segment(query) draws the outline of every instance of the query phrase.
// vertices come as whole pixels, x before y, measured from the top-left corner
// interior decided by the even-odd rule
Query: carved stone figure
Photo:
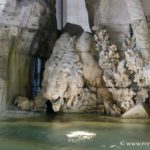
[[[15,102],[19,108],[24,110],[45,111],[44,104],[48,99],[48,103],[52,104],[54,111],[73,112],[95,112],[106,113],[112,115],[121,115],[125,118],[129,116],[136,116],[136,112],[140,113],[138,109],[143,113],[143,116],[148,116],[145,110],[148,108],[146,103],[149,103],[150,71],[150,34],[149,29],[142,5],[141,0],[119,0],[116,4],[116,0],[85,0],[89,18],[90,27],[92,31],[92,34],[83,31],[81,27],[75,25],[67,24],[64,30],[62,30],[62,34],[55,44],[52,54],[46,63],[43,77],[42,88],[42,95],[37,96],[34,101],[20,97],[17,98]],[[39,48],[37,50],[37,43],[31,46],[32,54],[36,54],[43,57],[43,49],[47,51],[47,47],[40,47],[43,42],[42,33],[38,32],[42,35],[34,40],[39,42]],[[48,39],[46,43],[48,44],[50,38],[45,30],[44,33]],[[49,4],[54,7],[55,1],[50,0]],[[117,17],[119,10],[121,15]],[[107,10],[104,13],[103,10]]]
[[[75,40],[68,35],[67,33],[62,35],[56,43],[54,49],[53,53],[49,60],[48,60],[46,64],[46,68],[44,73],[43,86],[43,93],[44,97],[52,101],[53,107],[55,111],[59,111],[62,104],[64,108],[71,108],[78,100],[82,92],[82,88],[84,83],[82,77],[82,64],[80,63],[78,54],[74,52],[74,44],[73,40]]]
[[[43,106],[46,99],[51,101],[54,111],[73,112],[99,112],[114,115],[119,115],[127,112],[135,106],[140,103],[146,103],[149,96],[148,88],[150,83],[149,70],[144,67],[144,63],[142,58],[136,51],[135,43],[134,37],[129,37],[125,36],[123,46],[125,50],[120,52],[115,44],[111,40],[110,35],[107,30],[94,27],[94,36],[88,33],[84,32],[79,38],[75,37],[71,37],[68,33],[64,33],[56,42],[52,55],[48,60],[45,66],[44,77],[42,84],[42,92],[43,96],[33,102],[25,100],[21,101],[17,100],[18,107],[24,110],[31,109],[35,111],[44,110]],[[97,51],[99,51],[99,60],[96,59],[94,54],[95,46]],[[30,105],[32,102],[32,106]]]
[[[103,79],[103,71],[98,65],[98,63],[94,57],[93,53],[94,47],[93,48],[94,43],[94,39],[91,34],[84,32],[76,41],[76,37],[71,37],[66,33],[61,36],[57,41],[54,48],[53,54],[47,62],[45,68],[43,83],[43,94],[44,98],[49,99],[52,103],[54,111],[77,112],[104,112],[104,108],[107,113],[114,114],[120,114],[120,109],[113,100],[111,93],[105,86],[105,83]]]

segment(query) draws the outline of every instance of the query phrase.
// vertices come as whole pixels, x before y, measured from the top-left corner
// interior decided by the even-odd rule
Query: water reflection
[[[71,142],[77,142],[89,140],[95,137],[96,135],[96,133],[85,131],[75,131],[71,132],[68,134],[65,135],[68,137],[68,141]]]

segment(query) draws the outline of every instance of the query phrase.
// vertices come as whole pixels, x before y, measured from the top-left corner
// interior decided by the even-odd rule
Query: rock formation
[[[50,51],[52,50],[54,42],[56,38],[56,29],[57,31],[55,16],[55,0],[50,0],[48,4],[42,0],[31,0],[33,1],[27,0],[0,0],[0,51],[1,49],[0,58],[0,86],[1,84],[0,91],[0,110],[6,106],[5,104],[10,105],[15,97],[19,95],[26,96],[31,96],[31,70],[32,54],[40,57],[50,57]]]
[[[72,38],[66,33],[67,34],[63,34],[55,44],[55,45],[52,56],[50,58],[47,62],[45,67],[46,67],[44,74],[43,85],[42,83],[43,87],[44,98],[46,98],[52,101],[55,112],[56,111],[60,110],[60,106],[66,104],[65,107],[68,108],[72,107],[72,105],[76,104],[82,92],[83,83],[82,74],[82,65],[79,60],[79,56],[74,52],[74,45],[73,38]]]
[[[128,111],[122,115],[122,118],[127,119],[136,119],[134,118],[139,119],[146,119],[144,118],[149,119],[150,113],[149,105],[147,104],[146,104],[141,103],[137,105],[132,108]]]
[[[134,38],[126,39],[124,44],[123,45],[127,48],[122,52],[124,56],[123,58],[120,57],[121,55],[119,51],[116,46],[110,41],[110,37],[108,32],[104,29],[97,29],[95,32],[95,38],[97,49],[99,48],[100,53],[99,66],[103,69],[104,73],[104,74],[103,78],[109,91],[112,93],[114,101],[116,102],[119,107],[121,111],[121,113],[123,113],[129,110],[135,105],[139,103],[144,103],[148,97],[148,93],[149,81],[150,77],[148,76],[149,70],[145,69],[143,60],[137,52],[137,51],[132,49],[134,46]],[[131,41],[127,43],[127,41]]]
[[[14,105],[21,110],[26,111],[42,112],[44,112],[46,108],[45,106],[46,102],[45,98],[44,100],[43,97],[42,93],[38,93],[40,94],[34,98],[34,100],[26,98],[26,97],[19,96],[15,98],[17,99],[14,100]]]
[[[86,84],[88,84],[88,88],[96,88],[97,94],[96,92],[97,100],[97,104],[99,101],[103,101],[102,102],[105,107],[106,112],[112,114],[118,114],[118,112],[116,112],[115,113],[114,108],[116,109],[117,108],[115,104],[113,102],[111,93],[108,90],[105,86],[105,84],[103,80],[103,71],[98,65],[98,61],[97,63],[96,59],[93,54],[95,53],[94,50],[94,39],[91,35],[87,33],[83,33],[79,38],[76,45],[76,50],[81,53],[79,53],[81,60],[81,61],[83,65],[83,77]],[[97,96],[99,95],[100,97]]]
[[[96,90],[91,88],[92,89],[84,88],[83,71],[83,64],[82,64],[79,56],[79,52],[75,50],[75,39],[69,35],[70,34],[65,33],[58,39],[55,45],[52,56],[50,58],[47,62],[45,67],[46,67],[44,74],[43,85],[43,92],[44,98],[48,99],[52,102],[54,110],[58,111],[62,110],[66,112],[86,112],[93,111],[96,106]]]
[[[46,63],[43,81],[42,85],[43,101],[50,100],[52,104],[54,111],[73,112],[98,112],[102,113],[106,112],[108,114],[115,115],[119,115],[127,112],[131,109],[137,105],[142,103],[146,103],[149,96],[149,92],[148,89],[150,81],[149,72],[144,66],[143,60],[136,50],[135,40],[134,37],[130,37],[124,36],[125,37],[123,44],[124,51],[119,51],[117,47],[111,40],[110,35],[107,30],[94,26],[93,28],[94,36],[91,34],[85,32],[79,37],[74,36],[72,37],[67,33],[62,34],[60,38],[56,42],[51,56]],[[16,100],[18,104],[18,107],[22,107],[23,110],[25,106],[29,106],[27,102],[22,101],[22,102]],[[38,103],[38,108],[42,106],[43,102],[39,100],[34,102],[34,108]],[[97,61],[95,55],[98,51],[99,55],[99,59]]]
[[[93,55],[94,51],[94,39],[91,34],[84,32],[79,38],[73,37],[66,33],[61,36],[57,41],[54,48],[53,53],[49,60],[47,62],[45,68],[43,83],[43,94],[44,98],[48,99],[52,102],[54,111],[75,112],[104,112],[104,106],[107,113],[114,114],[120,114],[120,110],[113,100],[111,94],[105,86],[103,79],[103,73],[102,69],[98,65],[98,63]]]
[[[112,115],[119,115],[126,116],[131,114],[135,115],[138,108],[139,108],[148,116],[144,110],[147,103],[149,103],[150,69],[149,65],[150,49],[150,36],[148,24],[148,19],[145,14],[145,11],[142,6],[143,1],[137,0],[121,0],[116,3],[116,0],[86,0],[86,4],[88,12],[90,25],[92,32],[92,34],[83,31],[82,27],[73,25],[69,23],[66,25],[65,29],[62,30],[60,38],[56,42],[52,54],[46,62],[42,85],[42,96],[33,101],[19,97],[15,102],[17,106],[24,110],[44,111],[43,105],[48,99],[52,104],[54,111],[73,112],[95,112],[106,113]],[[37,34],[34,33],[32,37],[36,42],[33,43],[29,42],[27,46],[31,48],[26,48],[28,53],[30,52],[34,55],[42,56],[51,53],[50,50],[47,54],[43,49],[48,50],[47,46],[41,46],[45,39],[51,43],[46,31],[42,32],[45,26],[41,25],[44,27],[39,29]],[[14,66],[14,59],[17,59],[12,54],[16,51],[24,49],[24,45],[20,48],[15,42],[28,37],[29,30],[25,31],[23,29],[23,35],[20,33],[17,40],[15,40],[12,51],[10,54],[10,65]],[[47,16],[46,10],[42,6],[41,8],[41,2],[38,10]],[[21,67],[30,63],[30,61],[25,60]],[[118,18],[116,17],[120,9],[122,9]],[[16,80],[15,76],[12,75],[13,80],[14,84]],[[49,4],[53,4],[55,1],[49,1]],[[16,67],[12,72],[20,69]],[[25,75],[29,72],[27,67]],[[46,38],[42,38],[43,32]],[[112,5],[116,8],[114,12]],[[28,78],[24,81],[24,82],[28,82]],[[20,57],[16,57],[20,61]],[[38,12],[37,14],[42,14]]]

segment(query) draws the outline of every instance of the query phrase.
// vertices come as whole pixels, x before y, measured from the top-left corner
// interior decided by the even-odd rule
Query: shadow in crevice
[[[46,106],[46,114],[49,115],[55,115],[56,113],[56,111],[55,113],[52,106],[52,102],[51,104],[50,100],[47,100],[45,104]]]
[[[42,87],[41,86],[43,77],[44,67],[47,60],[50,56],[51,56],[54,44],[58,37],[56,17],[55,14],[56,11],[55,6],[55,0],[45,0],[46,5],[48,5],[49,9],[49,11],[48,12],[46,8],[42,15],[39,19],[39,28],[34,36],[30,47],[30,52],[32,57],[31,68],[30,66],[31,72],[30,70],[31,74],[32,92],[32,97],[34,100],[34,97],[38,95]],[[46,16],[46,18],[42,17],[45,16]]]

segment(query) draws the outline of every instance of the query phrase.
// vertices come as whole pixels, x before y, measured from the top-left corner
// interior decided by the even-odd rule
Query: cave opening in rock
[[[49,115],[55,114],[54,110],[53,109],[52,104],[50,100],[47,100],[45,104],[46,106],[46,114]]]

